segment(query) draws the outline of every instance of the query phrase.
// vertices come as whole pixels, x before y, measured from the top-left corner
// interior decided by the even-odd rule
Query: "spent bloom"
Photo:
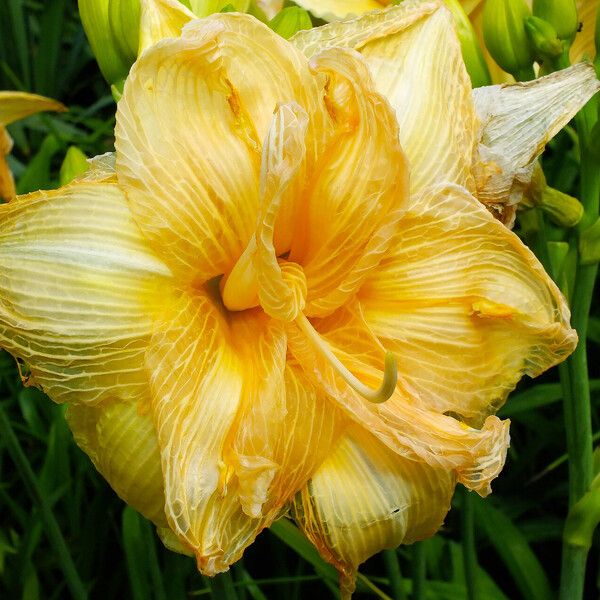
[[[175,1],[156,0],[142,3],[141,55],[131,69],[117,111],[115,155],[95,158],[88,172],[67,187],[23,196],[0,209],[0,343],[18,359],[24,379],[68,407],[67,417],[75,438],[119,495],[153,522],[166,546],[195,556],[200,570],[209,576],[227,569],[264,528],[288,512],[325,558],[339,568],[345,598],[352,592],[357,566],[376,551],[430,536],[442,525],[457,481],[485,496],[505,462],[509,424],[494,415],[523,374],[534,376],[567,357],[577,342],[564,298],[531,252],[491,213],[502,214],[528,178],[542,146],[598,88],[592,67],[583,65],[526,85],[471,91],[450,15],[440,2],[413,2],[282,39],[249,15],[226,13],[198,20]]]

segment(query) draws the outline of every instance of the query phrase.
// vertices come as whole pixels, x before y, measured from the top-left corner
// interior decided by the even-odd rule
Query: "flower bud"
[[[126,77],[130,67],[137,56],[140,14],[140,0],[78,0],[79,11],[83,26],[93,52],[104,78],[111,84]]]
[[[452,13],[455,21],[458,36],[460,41],[463,58],[467,70],[474,88],[491,84],[491,77],[480,45],[472,25],[462,6],[458,0],[445,0],[446,5]]]
[[[88,170],[89,166],[86,155],[76,146],[70,146],[67,151],[60,169],[59,178],[60,185],[62,186],[66,185]]]
[[[312,23],[309,15],[307,11],[298,7],[288,7],[279,12],[268,24],[271,29],[285,39],[289,39],[298,31],[312,28]]]
[[[524,26],[524,19],[532,14],[524,0],[486,0],[483,16],[483,30],[485,43],[491,55],[501,68],[512,74],[518,79],[528,79],[534,58]]]
[[[247,12],[250,4],[250,0],[190,0],[191,11],[198,17],[205,17],[211,14],[224,11],[227,12]]]
[[[600,219],[597,219],[592,226],[583,231],[580,236],[579,243],[580,262],[584,265],[594,264],[600,262]]]
[[[533,0],[533,14],[551,24],[555,29],[559,39],[572,41],[576,34],[579,25],[577,9],[575,0]]]
[[[543,61],[545,59],[552,59],[561,55],[563,51],[563,44],[557,35],[555,28],[548,22],[543,19],[533,16],[524,18],[525,29],[535,54],[536,59]]]

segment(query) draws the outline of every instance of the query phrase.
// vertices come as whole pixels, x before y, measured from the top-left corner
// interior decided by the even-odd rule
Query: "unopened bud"
[[[584,265],[593,264],[600,262],[600,218],[593,225],[582,232],[580,236],[579,243],[580,262]]]
[[[285,39],[289,39],[296,33],[301,30],[311,29],[312,25],[310,17],[307,11],[298,7],[288,7],[279,12],[268,24],[271,29]]]
[[[59,181],[61,186],[66,185],[88,170],[89,166],[86,155],[76,146],[70,146],[67,151],[59,172]]]
[[[545,59],[552,59],[561,55],[563,51],[563,43],[558,37],[555,29],[551,24],[543,19],[533,16],[524,18],[525,29],[535,54],[536,59],[543,61]]]
[[[546,21],[552,25],[556,31],[558,39],[572,41],[576,34],[579,25],[577,9],[575,0],[533,0],[533,15]]]
[[[501,68],[512,74],[518,79],[528,79],[533,64],[534,58],[524,26],[524,19],[532,14],[524,0],[487,0],[483,14],[483,30],[485,43],[491,55]]]
[[[452,13],[455,21],[458,36],[460,41],[463,58],[467,71],[469,74],[473,87],[479,87],[491,84],[491,77],[480,45],[472,25],[462,6],[458,0],[445,0],[446,5]]]
[[[535,167],[530,186],[519,207],[522,208],[532,208],[537,207],[544,211],[554,223],[560,226],[568,228],[573,227],[579,223],[583,215],[584,211],[582,204],[575,198],[548,186],[541,166],[537,163]]]
[[[248,11],[250,3],[250,0],[190,0],[191,11],[198,17],[205,17],[213,13],[226,12],[240,12],[244,13]]]

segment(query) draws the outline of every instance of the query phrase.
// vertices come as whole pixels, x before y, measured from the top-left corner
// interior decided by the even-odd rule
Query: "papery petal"
[[[390,106],[374,89],[367,68],[357,53],[343,49],[330,49],[315,57],[310,64],[315,72],[324,74],[328,80],[325,100],[337,128],[316,166],[304,195],[305,209],[298,215],[295,234],[289,259],[300,264],[306,274],[308,294],[305,312],[308,316],[328,314],[344,303],[356,290],[367,273],[379,262],[389,243],[391,232],[408,195],[408,166],[398,142],[397,124]]]
[[[575,347],[578,338],[569,325],[569,310],[563,297],[530,250],[511,232],[495,219],[464,190],[453,186],[440,187],[422,193],[401,223],[392,251],[360,291],[360,299],[367,323],[385,346],[399,357],[399,374],[419,396],[421,405],[440,412],[459,415],[470,423],[478,424],[500,407],[523,374],[535,376],[564,359]]]
[[[317,17],[329,21],[333,21],[359,15],[366,12],[381,8],[391,2],[384,0],[299,0],[296,4],[308,10]]]
[[[491,207],[517,204],[530,182],[535,160],[542,153],[547,142],[559,132],[600,88],[594,69],[590,64],[580,64],[529,82],[484,87],[473,90],[473,98],[481,123],[478,161],[474,166],[478,199]]]
[[[174,38],[179,37],[184,26],[191,20],[196,19],[195,14],[183,4],[177,0],[143,0],[141,3],[139,53],[140,54],[151,46],[165,38]]]
[[[77,444],[90,458],[97,469],[121,498],[139,512],[160,527],[167,527],[164,511],[164,487],[157,438],[152,420],[147,411],[150,402],[144,402],[146,411],[142,413],[136,402],[119,402],[108,400],[98,405],[92,406],[77,404],[69,406],[66,417]]]
[[[348,430],[334,450],[297,497],[293,506],[293,516],[303,531],[327,561],[335,565],[340,572],[343,599],[353,592],[357,567],[368,558],[386,548],[395,548],[401,544],[409,544],[432,535],[439,529],[449,509],[455,481],[450,473],[399,456],[390,450],[364,429],[354,426]]]
[[[39,192],[18,198],[15,202],[0,206],[0,345],[13,354],[32,373],[25,380],[40,387],[56,402],[94,403],[107,399],[134,399],[146,397],[147,382],[143,367],[143,357],[152,325],[153,315],[160,305],[162,289],[171,284],[170,271],[149,249],[132,219],[124,196],[115,184],[81,183],[48,192]]]
[[[290,41],[309,56],[333,46],[339,46],[356,49],[364,56],[378,91],[386,97],[395,110],[399,126],[400,142],[408,158],[411,170],[410,181],[412,194],[436,182],[449,181],[473,189],[471,165],[476,147],[477,121],[472,103],[470,79],[465,69],[452,15],[440,2],[430,1],[419,2],[407,0],[397,7],[364,15],[356,19],[297,33]]]
[[[146,358],[152,381],[153,410],[161,451],[166,493],[166,513],[170,526],[184,544],[194,551],[200,570],[211,575],[224,570],[239,557],[260,531],[281,514],[284,505],[307,480],[329,450],[336,434],[335,411],[326,411],[327,403],[303,384],[301,376],[286,369],[286,338],[282,326],[257,309],[230,315],[228,321],[209,295],[197,291],[181,294],[168,302]]]
[[[230,13],[190,22],[180,38],[166,40],[146,51],[131,70],[117,113],[116,139],[118,180],[125,190],[140,228],[184,281],[203,281],[229,271],[246,246],[254,230],[259,207],[258,184],[262,141],[267,133],[274,110],[279,103],[294,100],[308,112],[316,132],[322,128],[317,112],[325,118],[325,109],[316,110],[320,95],[318,83],[309,71],[306,59],[285,41],[255,19],[246,15]]]
[[[433,467],[455,472],[459,481],[483,495],[490,493],[490,483],[499,473],[504,463],[508,441],[508,421],[501,421],[495,417],[488,417],[480,429],[470,427],[451,416],[444,415],[423,405],[402,377],[394,394],[385,403],[375,404],[367,401],[348,386],[313,344],[291,325],[288,329],[288,348],[303,368],[307,376],[327,392],[333,404],[354,421],[369,431],[398,455],[424,462]],[[361,314],[360,305],[344,308],[324,319],[313,319],[312,324],[343,365],[364,384],[375,390],[382,380],[384,368],[384,347],[371,331]]]

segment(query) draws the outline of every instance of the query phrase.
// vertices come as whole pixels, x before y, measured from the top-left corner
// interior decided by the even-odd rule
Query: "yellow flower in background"
[[[200,570],[209,576],[227,569],[262,530],[288,511],[324,556],[340,570],[344,598],[352,592],[357,566],[376,551],[433,535],[445,517],[457,481],[485,496],[504,463],[509,425],[494,415],[523,374],[534,376],[564,359],[577,344],[565,301],[534,255],[478,201],[502,208],[517,197],[542,146],[598,88],[592,69],[585,64],[526,85],[484,88],[473,95],[449,12],[438,2],[406,2],[388,11],[298,34],[288,43],[250,16],[230,13],[197,20],[173,0],[155,0],[142,4],[142,53],[129,74],[117,112],[115,156],[98,157],[89,173],[63,189],[26,195],[0,209],[0,344],[18,359],[25,379],[68,407],[67,417],[76,440],[121,497],[155,523],[166,546],[195,555]]]
[[[14,122],[36,113],[44,111],[62,111],[67,110],[61,103],[38,95],[14,91],[0,91],[0,199],[8,201],[14,198],[16,193],[11,172],[6,161],[6,157],[12,149],[12,140],[5,127]]]

